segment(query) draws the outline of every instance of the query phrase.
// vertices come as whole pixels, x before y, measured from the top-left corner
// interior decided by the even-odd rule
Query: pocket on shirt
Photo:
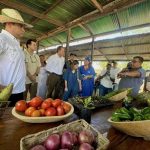
[[[17,57],[19,56],[19,52],[18,51],[14,49],[10,49],[7,53],[7,55],[10,61],[13,62],[14,62]]]

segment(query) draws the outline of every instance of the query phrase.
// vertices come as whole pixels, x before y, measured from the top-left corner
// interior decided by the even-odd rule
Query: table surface
[[[115,109],[115,105],[114,107],[109,107],[96,110],[93,112],[92,117],[91,124],[99,131],[103,134],[106,133],[107,137],[110,141],[110,143],[108,147],[109,150],[150,150],[150,141],[145,141],[141,138],[132,137],[120,132],[117,130],[111,127],[111,126],[107,121],[107,120]],[[12,107],[10,110],[10,108],[5,111],[5,113],[1,119],[0,117],[0,150],[19,150],[20,143],[20,139],[25,136],[29,134],[31,134],[44,130],[57,126],[65,122],[50,123],[36,124],[32,124],[23,122],[12,116],[11,111]]]

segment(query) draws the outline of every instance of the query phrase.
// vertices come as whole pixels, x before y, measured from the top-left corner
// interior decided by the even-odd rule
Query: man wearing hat
[[[4,29],[1,31],[0,36],[0,85],[1,87],[6,86],[11,83],[14,85],[11,97],[10,96],[9,101],[11,101],[10,106],[14,106],[17,101],[23,99],[23,93],[25,90],[25,78],[26,76],[25,59],[23,51],[20,46],[20,44],[18,40],[22,37],[25,31],[25,27],[32,27],[32,26],[24,22],[24,21],[20,14],[17,10],[6,8],[5,8],[1,10],[0,21],[4,26]]]

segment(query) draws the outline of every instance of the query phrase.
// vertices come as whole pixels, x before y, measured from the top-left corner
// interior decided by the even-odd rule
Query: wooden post
[[[93,61],[93,57],[94,45],[94,35],[92,38],[92,43],[91,56],[91,64]]]
[[[69,48],[70,37],[71,33],[69,32],[71,32],[70,27],[67,32],[67,38],[66,45],[65,58],[66,62],[68,60],[68,56]]]
[[[39,41],[37,41],[37,47],[36,54],[38,54],[39,46]]]

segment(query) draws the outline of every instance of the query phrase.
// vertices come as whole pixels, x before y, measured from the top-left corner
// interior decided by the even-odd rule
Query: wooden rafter
[[[98,10],[102,13],[103,13],[104,9],[103,11],[103,6],[98,2],[96,1],[98,0],[91,0],[91,1]]]
[[[147,24],[142,24],[134,26],[123,28],[122,29],[122,30],[117,29],[117,30],[106,32],[99,34],[94,35],[94,37],[100,36],[104,36],[117,33],[122,31],[123,32],[131,30],[134,30],[147,27],[150,27],[150,23],[145,23]],[[76,40],[81,40],[85,39],[85,37],[81,37],[83,38],[79,38]],[[87,36],[86,38],[92,38],[92,36]],[[131,35],[130,37],[134,36],[132,37],[137,36],[139,35]],[[106,40],[104,41],[110,41],[108,40],[110,39]],[[123,37],[123,38],[127,38],[125,37]],[[116,38],[117,40],[119,39],[117,38]],[[148,32],[147,34],[149,35]],[[145,35],[144,33],[143,35]],[[141,34],[140,36],[142,36]],[[128,38],[128,35],[127,37]]]
[[[41,32],[38,30],[31,28],[29,29],[25,29],[28,31],[30,31],[35,34],[39,35],[39,36],[43,34],[43,32]]]
[[[71,28],[76,26],[81,23],[85,23],[100,17],[105,16],[109,14],[110,14],[114,13],[114,9],[117,9],[119,11],[129,7],[135,5],[144,1],[146,0],[125,0],[119,1],[121,0],[116,0],[115,2],[111,2],[111,4],[109,4],[103,7],[104,11],[103,13],[99,14],[99,11],[97,10],[91,12],[72,21],[55,29],[50,31],[45,34],[44,34],[38,38],[37,39],[37,40],[41,40],[51,36],[53,36],[58,33],[65,31],[69,28],[71,27]]]
[[[62,45],[64,43],[62,41],[55,37],[54,36],[53,40],[56,41]]]
[[[65,0],[56,0],[56,2],[51,6],[47,9],[45,10],[47,11],[45,11],[41,14],[46,15],[51,11],[57,6]],[[32,24],[34,24],[39,21],[39,18],[36,18],[32,20],[31,23]]]
[[[122,30],[120,22],[118,15],[117,9],[115,15],[116,17],[116,21],[118,26],[121,33],[122,35]],[[121,37],[121,42],[122,48],[124,52],[127,59],[128,59],[128,57],[127,53],[126,48],[122,39]]]
[[[62,22],[52,19],[51,19],[45,15],[42,14],[32,10],[31,8],[19,2],[13,2],[9,0],[0,0],[0,4],[1,3],[11,8],[13,8],[21,11],[25,13],[35,17],[46,21],[50,23],[55,25],[60,26],[62,25]]]
[[[79,26],[80,27],[88,33],[89,33],[89,35],[93,36],[93,34],[89,27],[86,25],[84,25],[80,23]]]

